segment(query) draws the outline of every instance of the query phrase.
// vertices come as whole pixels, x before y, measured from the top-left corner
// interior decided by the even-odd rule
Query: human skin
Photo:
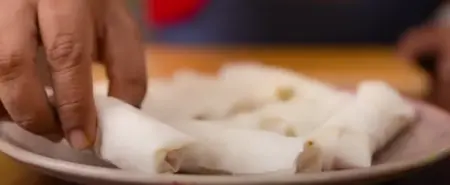
[[[105,65],[110,84],[109,95],[113,96],[133,105],[139,107],[146,91],[147,79],[143,50],[138,29],[133,19],[128,13],[123,0],[0,0],[0,99],[2,103],[0,110],[0,118],[11,120],[23,128],[31,132],[55,141],[59,140],[63,137],[67,138],[74,148],[83,149],[90,147],[96,138],[97,121],[93,95],[91,65],[92,61],[101,61]],[[37,47],[41,45],[45,48],[55,101],[50,103],[44,90],[43,82],[39,78],[36,60]]]
[[[433,88],[429,98],[431,102],[449,111],[450,111],[450,27],[442,24],[430,23],[414,28],[413,28],[406,32],[400,40],[398,46],[398,54],[407,61],[414,62],[422,56],[436,56],[436,62],[435,69],[431,69],[436,73],[434,77]]]

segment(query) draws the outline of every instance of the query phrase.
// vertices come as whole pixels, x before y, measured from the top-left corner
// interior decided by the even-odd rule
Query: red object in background
[[[165,26],[179,22],[191,18],[202,9],[208,0],[147,0],[147,13],[150,23],[156,26]]]

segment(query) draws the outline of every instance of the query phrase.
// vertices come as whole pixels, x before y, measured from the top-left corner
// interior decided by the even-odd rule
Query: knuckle
[[[79,112],[83,107],[83,101],[80,97],[79,99],[74,99],[70,101],[64,101],[59,104],[59,109],[64,112],[72,112],[77,111]]]
[[[22,73],[25,63],[26,65],[24,52],[23,52],[19,50],[8,51],[0,50],[0,81],[3,82],[11,81],[18,78]]]
[[[61,34],[57,35],[54,41],[51,46],[47,51],[48,59],[53,71],[60,71],[69,70],[80,65],[82,60],[81,61],[82,53],[82,47],[81,43],[77,42],[73,34]]]

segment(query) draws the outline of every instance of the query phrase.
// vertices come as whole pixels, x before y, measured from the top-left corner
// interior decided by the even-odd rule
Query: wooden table
[[[383,47],[319,47],[315,48],[311,47],[299,47],[295,48],[289,47],[280,48],[258,47],[242,47],[238,48],[216,47],[194,47],[172,46],[159,46],[150,46],[147,51],[147,58],[149,62],[148,69],[150,76],[157,77],[168,76],[176,70],[183,68],[190,68],[209,73],[217,70],[223,64],[228,62],[243,61],[259,61],[271,65],[286,67],[336,85],[347,87],[354,87],[360,80],[374,79],[385,80],[405,94],[416,97],[423,97],[429,90],[429,80],[426,74],[422,70],[415,66],[401,60],[395,56],[394,49]],[[101,69],[98,65],[95,69],[95,79],[105,79]]]
[[[325,48],[277,48],[279,49],[261,47],[257,48],[228,48],[224,47],[220,48],[190,48],[179,46],[150,46],[147,52],[147,58],[149,62],[149,66],[150,75],[154,77],[170,75],[174,70],[187,67],[197,69],[206,72],[213,72],[225,61],[248,60],[256,60],[264,62],[271,65],[276,65],[288,67],[328,82],[342,86],[351,87],[361,80],[368,79],[380,79],[388,82],[405,94],[419,98],[424,96],[428,91],[428,79],[424,72],[418,68],[402,61],[395,57],[393,49],[378,47],[338,48],[331,47]],[[17,164],[3,155],[0,155],[0,184],[5,185],[42,185],[65,184],[54,179],[40,175]],[[99,80],[104,79],[103,69],[98,66],[94,66],[94,79]]]

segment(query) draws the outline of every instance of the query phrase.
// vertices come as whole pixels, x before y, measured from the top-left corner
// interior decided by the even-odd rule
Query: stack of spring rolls
[[[149,90],[141,110],[135,108],[111,97],[106,97],[106,84],[96,85],[96,102],[99,120],[99,132],[95,150],[97,155],[124,170],[153,174],[164,173],[224,174],[236,175],[276,173],[281,174],[290,174],[367,167],[371,167],[373,154],[382,148],[402,130],[415,122],[415,109],[386,83],[378,81],[367,81],[360,84],[355,93],[340,91],[333,87],[289,70],[266,66],[255,63],[227,64],[214,77],[189,71],[180,71],[169,79],[151,79]]]

